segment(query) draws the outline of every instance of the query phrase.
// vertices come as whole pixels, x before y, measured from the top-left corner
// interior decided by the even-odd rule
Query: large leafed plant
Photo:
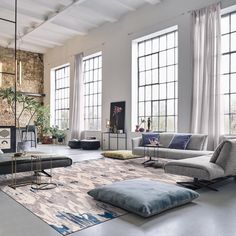
[[[23,93],[21,92],[15,91],[14,89],[10,88],[6,88],[4,89],[0,89],[0,97],[1,99],[6,101],[14,117],[15,117],[16,114],[16,120],[17,126],[19,133],[19,138],[23,141],[26,139],[28,130],[26,130],[25,136],[21,138],[21,133],[20,129],[22,125],[28,127],[36,116],[38,111],[40,111],[42,106],[40,102],[39,102],[33,97],[29,97]]]

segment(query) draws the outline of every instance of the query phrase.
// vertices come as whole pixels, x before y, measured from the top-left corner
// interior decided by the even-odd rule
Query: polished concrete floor
[[[194,203],[168,211],[162,214],[146,219],[130,214],[103,223],[72,234],[70,236],[89,236],[93,235],[100,236],[173,236],[236,236],[236,181],[232,179],[218,185],[219,192],[210,191],[205,189],[198,191],[202,195]],[[61,235],[37,217],[2,192],[0,190],[0,236],[58,236]],[[53,153],[65,154],[69,156],[76,162],[87,159],[100,158],[100,151],[89,151],[71,150],[63,146],[48,145],[40,146],[37,150]]]

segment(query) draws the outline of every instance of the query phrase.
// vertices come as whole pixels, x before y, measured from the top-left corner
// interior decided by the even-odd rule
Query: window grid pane
[[[152,38],[138,43],[138,116],[139,124],[142,119],[146,121],[150,116],[152,123],[152,130],[163,132],[170,131],[168,132],[173,132],[177,131],[177,110],[178,96],[177,92],[178,88],[178,60],[177,62],[178,54],[178,32],[177,30]]]
[[[224,124],[225,134],[234,135],[236,134],[236,76],[236,71],[235,67],[236,53],[235,38],[236,40],[236,29],[234,26],[236,23],[235,12],[231,12],[222,16],[221,20],[222,34],[222,55],[221,70],[222,88],[224,96],[224,117],[225,115]]]
[[[101,77],[102,69],[102,57],[103,56],[99,55],[97,56],[91,57],[83,61],[84,75],[83,74],[84,82],[84,118],[85,130],[93,130],[97,131],[101,130],[101,108],[102,86],[102,75]]]
[[[70,79],[69,70],[69,66],[65,66],[55,70],[55,125],[56,125],[61,129],[68,129],[69,127],[69,85]]]

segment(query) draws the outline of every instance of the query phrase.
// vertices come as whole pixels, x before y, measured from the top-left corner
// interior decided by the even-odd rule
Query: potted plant
[[[56,144],[58,136],[59,128],[58,126],[52,126],[50,129],[51,134],[52,136],[52,140],[53,144]]]
[[[38,137],[39,141],[41,141],[43,144],[43,140],[49,139],[51,134],[50,131],[50,118],[49,107],[47,106],[40,106],[37,111],[34,123],[37,128]]]
[[[57,137],[58,143],[63,143],[63,142],[65,138],[65,131],[63,130],[58,130]]]
[[[26,130],[24,137],[22,137],[21,132],[21,127],[22,117],[24,116],[25,121],[24,122],[24,126],[29,127],[29,125],[32,121],[35,116],[38,109],[42,106],[39,102],[34,99],[36,98],[29,97],[20,92],[13,90],[15,89],[9,88],[5,88],[7,89],[0,89],[0,98],[7,101],[8,104],[15,118],[15,113],[16,111],[16,121],[19,134],[19,138],[20,142],[18,142],[17,147],[17,151],[20,152],[26,151],[29,147],[29,143],[26,141],[28,130]],[[18,109],[15,111],[15,107]],[[17,104],[14,103],[16,102]]]
[[[60,130],[58,126],[56,124],[54,127],[53,125],[50,129],[50,131],[52,135],[53,143],[63,143],[63,142],[65,138],[65,132],[64,130]]]

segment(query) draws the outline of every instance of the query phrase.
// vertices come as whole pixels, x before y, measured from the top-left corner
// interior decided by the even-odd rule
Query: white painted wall
[[[92,31],[86,36],[78,36],[66,42],[64,46],[51,49],[46,53],[44,58],[45,68],[44,80],[45,78],[44,91],[47,95],[45,99],[46,104],[50,104],[50,69],[66,63],[71,63],[71,80],[73,79],[74,73],[74,55],[81,52],[88,55],[102,50],[103,62],[103,85],[102,90],[103,94],[102,101],[102,124],[103,130],[106,130],[105,125],[105,121],[109,118],[110,108],[110,102],[119,101],[126,101],[126,127],[129,139],[137,134],[131,133],[131,58],[132,40],[151,33],[176,25],[178,25],[179,37],[179,103],[178,132],[188,132],[190,128],[192,73],[191,25],[191,10],[197,9],[219,1],[217,0],[164,0],[159,5],[148,5],[123,17],[121,21],[111,24],[106,24]],[[236,0],[222,0],[222,8],[236,4]]]

